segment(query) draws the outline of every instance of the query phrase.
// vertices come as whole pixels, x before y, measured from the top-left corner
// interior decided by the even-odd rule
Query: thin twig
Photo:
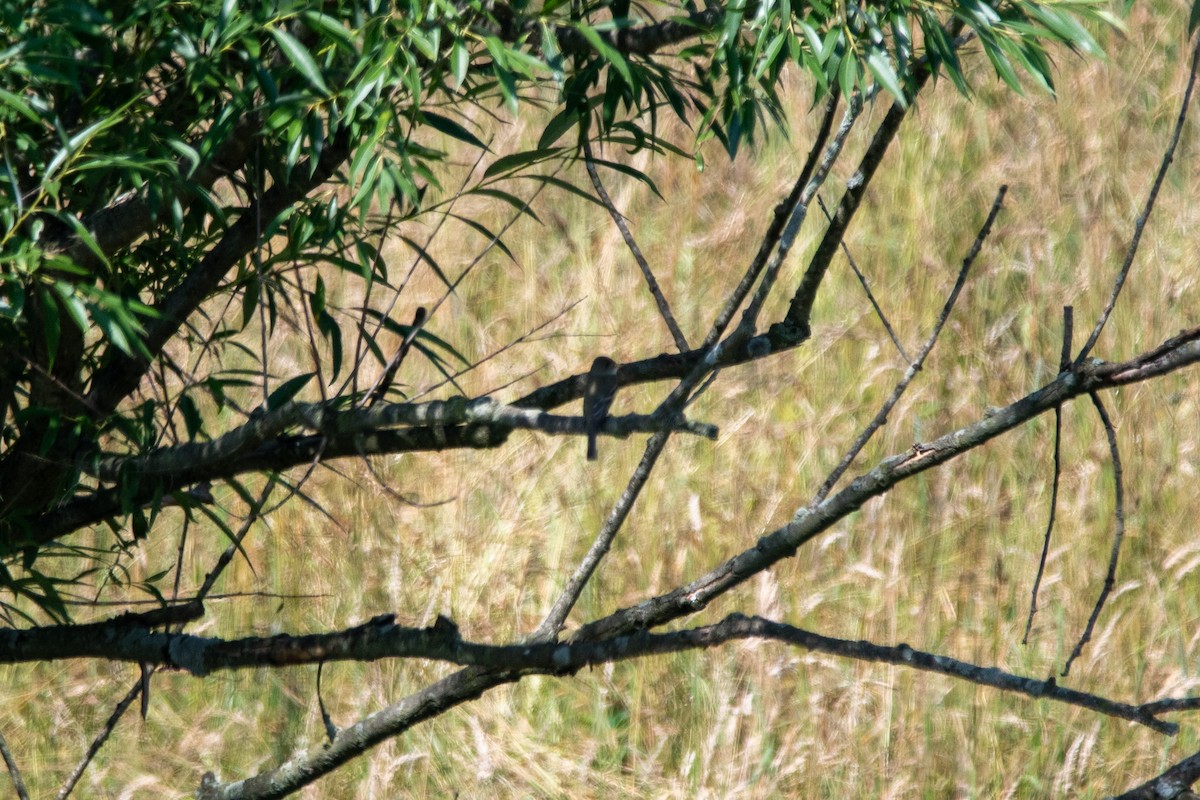
[[[391,228],[397,201],[394,196],[388,204],[386,213],[379,227],[379,244],[375,252],[375,258],[371,270],[371,279],[365,281],[364,294],[359,308],[356,322],[360,333],[356,338],[351,370],[336,392],[336,396],[342,396],[348,388],[352,394],[357,393],[361,367],[369,349],[365,344],[365,334],[373,292],[376,282],[374,278],[384,260],[383,255],[389,229]],[[398,302],[403,288],[401,285],[394,290],[387,309],[380,316],[376,322],[374,336],[382,329],[384,319],[389,317],[391,311]],[[419,252],[410,268],[410,276],[420,262]],[[445,220],[443,216],[435,226],[435,232]],[[464,186],[469,177],[469,173],[464,179]]]
[[[874,418],[859,435],[838,464],[816,493],[809,507],[814,508],[822,502],[876,431],[886,423],[888,415],[922,367],[924,362],[934,347],[964,285],[968,273],[988,236],[1001,209],[1008,187],[1003,184],[999,189],[990,211],[971,248],[963,261],[956,281],[944,305],[933,330],[921,349]]]
[[[492,235],[489,241],[455,279],[448,284],[444,292],[433,302],[432,306],[428,311],[428,319],[432,319],[443,304],[454,293],[458,287],[493,248],[502,241],[502,237],[525,213],[529,211],[533,203],[548,184],[543,182],[534,190],[532,194],[498,231]],[[455,381],[455,375],[446,373],[439,365],[435,364],[442,372],[444,379],[441,383],[450,382],[460,393],[465,394]],[[561,170],[561,164],[552,175]]]
[[[397,372],[402,364],[427,317],[427,311],[423,306],[419,306],[414,314],[413,320],[395,353],[379,379],[366,394],[359,405],[360,408],[370,408],[386,395],[392,383]]]
[[[492,249],[502,241],[502,236],[529,211],[533,203],[548,184],[543,181],[512,215],[498,231],[492,235],[488,242],[476,256],[465,266],[460,274],[446,288],[432,305],[428,312],[431,319],[447,299],[454,293],[457,288]],[[553,171],[552,176],[556,175],[562,168],[561,164]]]
[[[1109,299],[1092,332],[1075,360],[1076,365],[1082,364],[1095,345],[1113,310],[1136,257],[1144,229],[1153,210],[1168,168],[1173,160],[1186,119],[1200,65],[1200,37],[1194,48],[1189,78],[1172,137],[1160,163],[1159,169],[1142,211],[1135,223],[1133,236],[1126,253],[1124,262],[1113,284]]]
[[[836,105],[836,97],[830,97],[821,131],[788,197],[776,206],[772,223],[743,279],[733,291],[715,321],[701,348],[706,354],[662,401],[655,413],[666,416],[674,414],[688,402],[694,390],[712,371],[727,350],[735,350],[751,336],[759,312],[774,282],[788,250],[806,216],[807,206],[823,184],[832,165],[862,110],[861,97],[855,96],[850,99],[836,135],[829,142],[829,128]],[[743,303],[761,275],[760,286],[743,313],[742,320],[727,340],[720,340],[736,311]]]
[[[585,587],[609,549],[669,439],[669,431],[661,431],[652,436],[648,442],[642,459],[594,541],[551,610],[532,636],[532,640],[545,640],[557,635]],[[830,160],[827,156],[818,177],[813,175],[822,146],[828,136],[837,102],[835,96],[830,98],[820,133],[789,197],[776,208],[774,220],[760,247],[759,252],[739,284],[732,292],[705,341],[705,347],[713,347],[752,287],[755,279],[764,268],[769,268],[771,254],[792,228],[800,206],[810,201],[828,172]],[[704,360],[663,400],[655,414],[673,415],[687,403],[692,391],[710,370]],[[850,126],[844,123],[840,140],[825,150],[838,153]],[[849,109],[846,114],[851,123],[858,116]]]
[[[385,325],[384,320],[389,319],[403,292],[423,260],[423,256],[449,218],[455,205],[463,195],[472,175],[489,152],[491,140],[481,151],[470,169],[466,172],[458,189],[446,203],[446,210],[439,215],[437,221],[425,239],[425,243],[418,248],[414,246],[416,252],[404,277],[396,288],[386,306],[381,311],[368,338],[376,336],[382,331]],[[340,397],[352,385],[357,390],[357,380],[368,349],[363,350],[363,335],[356,339],[354,363],[350,373],[335,394]],[[392,224],[394,204],[390,204],[383,223],[380,228],[380,244],[377,250],[376,268],[383,260],[383,252],[388,229]],[[359,320],[360,331],[365,333],[368,304],[365,298]],[[374,285],[372,280],[367,287]]]
[[[791,300],[783,322],[776,324],[780,331],[793,339],[807,338],[811,327],[811,313],[820,286],[870,183],[882,162],[902,123],[916,103],[894,102],[877,128],[855,171],[846,182],[846,189],[833,216],[833,220],[822,237]],[[932,67],[927,63],[917,69],[912,94],[913,99],[924,88],[932,73]],[[947,33],[955,38],[964,26],[962,20],[954,19],[949,24]]]
[[[329,742],[333,742],[337,735],[338,729],[334,723],[323,701],[321,689],[321,681],[323,669],[325,661],[320,661],[317,666],[316,681],[316,692],[321,716],[327,737]]]
[[[57,800],[66,800],[74,789],[87,767],[112,733],[122,716],[139,696],[142,690],[142,685],[140,680],[133,684],[125,696],[119,701],[100,731],[92,741],[84,755],[58,793]]]
[[[139,680],[134,683],[125,696],[116,706],[58,793],[57,800],[64,800],[68,798],[92,760],[111,735],[117,724],[130,705],[141,696],[150,677],[143,672],[139,672]],[[232,541],[219,558],[196,593],[193,602],[201,602],[206,598],[219,576],[242,548],[242,542],[252,526],[259,518],[258,510],[263,507],[277,483],[277,477],[273,476],[268,479],[257,503],[251,507],[250,512]],[[179,625],[176,630],[182,630],[183,625]]]
[[[253,598],[286,600],[315,599],[326,599],[332,595],[325,593],[286,593],[272,592],[247,591],[243,592],[216,593],[207,595],[207,600],[219,600],[239,598]],[[118,606],[123,608],[150,605],[162,607],[161,601],[156,599],[88,600],[65,600],[66,605],[94,607],[109,607]],[[172,602],[189,603],[197,598],[179,597],[177,593],[172,595]]]
[[[642,458],[618,500],[610,512],[588,551],[577,567],[548,614],[529,639],[532,641],[549,641],[554,639],[562,629],[566,619],[612,544],[649,477],[670,436],[670,431],[661,431],[651,436],[647,444]]]
[[[2,734],[0,734],[0,756],[2,756],[11,777],[14,789],[19,800],[29,800],[29,795],[17,764]]]
[[[648,289],[651,294],[679,352],[686,352],[691,348],[673,315],[669,305],[645,257],[628,227],[624,217],[616,208],[604,186],[595,165],[591,143],[587,138],[583,138],[582,146],[585,166],[597,195],[613,220],[642,273]]]
[[[852,270],[863,289],[877,316],[906,364],[911,364],[913,360],[907,353],[890,323],[883,312],[874,295],[865,276],[859,268],[846,243],[842,240],[840,245]],[[817,200],[820,208],[828,222],[832,223],[833,219],[828,210],[822,198],[818,195]]]
[[[550,317],[520,336],[499,348],[446,377],[442,381],[432,384],[413,394],[410,400],[414,402],[475,369],[519,344],[529,341],[536,334],[567,315],[579,304],[580,300],[575,300]],[[486,392],[490,394],[504,387],[493,387]],[[516,380],[522,379],[528,375],[521,375]]]
[[[1090,639],[1097,619],[1115,583],[1115,578],[1125,527],[1125,516],[1123,474],[1115,428],[1098,394],[1094,390],[1089,395],[1102,421],[1108,441],[1114,476],[1115,530],[1108,568],[1103,587],[1083,633],[1063,668],[1062,676],[1068,675],[1072,663],[1081,653],[1083,648]]]
[[[771,224],[764,235],[754,259],[718,314],[702,346],[705,350],[715,345],[752,288],[769,259],[801,199],[801,195],[810,182],[820,156],[831,133],[839,98],[838,92],[834,91],[827,100],[818,132],[803,166],[787,198],[775,207]]]
[[[874,99],[875,86],[865,97],[857,93],[848,99],[845,113],[837,131],[829,142],[819,165],[801,194],[788,222],[780,236],[775,252],[764,271],[762,279],[743,314],[742,319],[735,334],[747,338],[755,331],[759,314],[775,284],[776,279],[801,227],[807,216],[808,209],[840,155],[850,133],[866,105]]]
[[[1047,525],[1044,537],[1043,548],[1031,593],[1031,602],[1022,644],[1027,645],[1034,617],[1037,611],[1037,600],[1046,563],[1056,516],[1057,499],[1061,473],[1062,404],[1055,408],[1055,423],[1052,491]],[[1073,327],[1073,306],[1063,306],[1063,336],[1059,367],[1060,373],[1069,367],[1072,349]]]

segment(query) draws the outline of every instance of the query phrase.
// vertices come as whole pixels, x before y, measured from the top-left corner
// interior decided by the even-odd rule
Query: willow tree
[[[962,428],[885,459],[834,491],[925,361],[1002,209],[1001,187],[928,340],[905,358],[908,369],[878,413],[798,512],[748,549],[699,572],[694,581],[583,624],[563,639],[564,627],[675,433],[715,438],[718,422],[688,418],[688,404],[731,366],[780,358],[811,340],[814,307],[845,234],[901,124],[939,80],[971,94],[972,63],[983,62],[1014,91],[1053,90],[1053,53],[1098,54],[1093,31],[1121,23],[1093,2],[814,3],[444,2],[50,2],[0,9],[0,140],[4,158],[0,218],[0,599],[8,628],[0,632],[0,661],[88,658],[137,664],[141,675],[66,785],[67,794],[128,704],[139,697],[147,714],[155,671],[180,668],[202,679],[221,670],[392,658],[443,660],[463,668],[339,731],[326,715],[328,742],[257,776],[204,776],[203,797],[282,797],[445,710],[533,674],[569,676],[584,666],[753,638],[904,665],[1084,707],[1170,732],[1160,715],[1174,706],[1129,704],[927,653],[912,646],[837,640],[736,611],[714,625],[660,630],[786,559],[876,496],[1077,398],[1089,397],[1111,431],[1101,392],[1184,368],[1200,357],[1195,329],[1120,364],[1094,359],[1095,346],[1137,251],[1136,234],[1106,310],[1077,343],[1067,314],[1059,375]],[[658,311],[641,329],[642,353],[617,367],[617,386],[653,385],[657,407],[598,420],[602,452],[620,438],[649,433],[641,462],[540,624],[513,642],[469,642],[449,616],[428,627],[408,627],[385,609],[365,624],[256,639],[237,629],[188,633],[261,516],[281,503],[301,503],[315,468],[392,453],[432,460],[451,448],[505,452],[517,428],[546,436],[587,436],[590,423],[569,408],[590,390],[587,369],[568,370],[520,397],[467,396],[457,379],[479,359],[433,331],[443,305],[417,307],[406,292],[411,275],[388,268],[387,248],[401,248],[453,298],[470,270],[443,265],[416,231],[450,224],[479,238],[479,254],[509,251],[505,228],[484,224],[480,202],[536,219],[535,200],[558,193],[587,199],[620,230]],[[681,321],[636,242],[636,220],[625,219],[604,188],[607,177],[631,178],[658,192],[638,155],[705,160],[715,140],[731,158],[788,122],[780,82],[796,72],[807,82],[816,135],[744,264],[713,264],[709,272],[726,294],[702,328]],[[229,545],[196,586],[186,584],[184,535],[226,536]],[[868,125],[869,141],[826,215],[811,213],[854,132]],[[180,537],[178,562],[157,575],[129,568],[139,549],[164,537]],[[802,229],[820,232],[794,286],[780,279]],[[130,602],[148,592],[159,607],[116,615],[99,601]],[[405,376],[420,362],[445,376],[437,385],[414,388]],[[531,149],[505,131],[517,119],[538,125]],[[1122,514],[1119,451],[1112,436],[1119,537]],[[555,339],[544,339],[530,362],[554,357]],[[307,354],[307,364],[275,357],[289,346]],[[463,163],[469,166],[459,186],[446,180]],[[1104,608],[1105,588],[1079,647]],[[1164,171],[1180,133],[1165,148]]]

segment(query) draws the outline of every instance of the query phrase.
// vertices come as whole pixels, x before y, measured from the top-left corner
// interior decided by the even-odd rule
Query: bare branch
[[[1027,645],[1034,617],[1037,611],[1037,600],[1046,563],[1056,515],[1057,501],[1061,472],[1062,407],[1055,407],[1055,423],[1053,461],[1053,478],[1048,519],[1042,550],[1034,583],[1031,592],[1031,603],[1022,643]],[[1072,349],[1073,325],[1073,308],[1066,305],[1063,309],[1063,340],[1059,366],[1061,372],[1069,368]]]
[[[1114,308],[1137,253],[1145,226],[1153,210],[1167,171],[1172,162],[1183,130],[1200,66],[1200,37],[1194,47],[1189,78],[1172,137],[1165,151],[1158,171],[1142,211],[1135,222],[1134,233],[1121,268],[1113,284],[1109,299],[1093,330],[1075,360],[1077,365],[1087,358],[1095,345]]]
[[[536,430],[552,434],[586,434],[586,422],[582,417],[553,415],[539,410],[503,405],[486,396],[472,399],[462,397],[418,403],[397,403],[344,411],[325,403],[290,403],[247,422],[210,442],[189,443],[157,449],[144,456],[103,458],[94,473],[100,480],[111,481],[130,474],[146,477],[177,477],[183,475],[213,477],[232,461],[296,427],[303,427],[328,437],[334,447],[361,435],[369,435],[391,427],[431,425],[445,427],[481,424],[510,429]],[[631,415],[607,417],[600,430],[613,436],[670,429],[716,439],[717,426],[678,418],[668,422],[652,415]]]
[[[29,800],[29,795],[17,764],[2,734],[0,734],[0,757],[2,757],[9,772],[15,793],[20,800]]]
[[[322,434],[293,436],[270,440],[238,457],[237,467],[226,470],[225,475],[256,471],[279,471],[311,462],[324,446],[324,459],[410,452],[440,451],[463,448],[484,449],[501,446],[507,439],[508,430],[484,424],[460,426],[431,426],[373,431],[369,436],[354,434],[340,439]],[[1180,333],[1155,349],[1120,364],[1093,363],[1087,370],[1103,389],[1146,380],[1186,367],[1196,360],[1195,350],[1185,345],[1200,339],[1200,327]],[[71,501],[36,518],[32,527],[42,541],[49,541],[119,513],[122,499],[116,490],[104,490]],[[665,354],[639,362],[621,364],[619,378],[620,386],[688,375],[705,354],[700,349],[684,354]],[[582,376],[573,376],[534,391],[513,405],[524,408],[561,405],[582,396]],[[162,492],[172,492],[214,475],[193,476],[187,471],[163,478]],[[763,357],[766,353],[750,356],[745,353],[727,355],[717,363],[724,367]],[[141,503],[153,496],[153,487],[134,497]],[[776,342],[785,348],[787,343],[768,335],[767,354]],[[1081,392],[1071,390],[1064,398],[1077,396]]]
[[[866,501],[889,492],[898,483],[949,461],[1053,409],[1059,404],[1081,395],[1152,378],[1200,361],[1200,329],[1194,329],[1170,340],[1177,343],[1169,348],[1162,347],[1126,362],[1111,364],[1094,360],[1076,370],[1063,373],[1048,384],[1005,407],[990,412],[975,423],[885,459],[836,494],[813,507],[802,507],[791,521],[759,539],[756,545],[729,559],[686,586],[641,602],[582,627],[575,635],[579,638],[607,638],[637,629],[657,626],[701,609],[717,597],[780,560],[796,555],[796,550],[862,506]]]
[[[665,297],[645,257],[628,227],[623,216],[616,208],[601,180],[595,165],[590,142],[585,138],[583,142],[584,162],[593,186],[601,202],[613,220],[639,268],[664,322],[669,330],[679,352],[687,352],[690,348],[684,335],[670,309],[669,303]]]
[[[847,244],[842,239],[840,246],[854,274],[858,280],[876,315],[880,320],[894,345],[906,364],[911,364],[914,360],[908,355],[893,328],[876,299],[865,276],[858,266]],[[828,222],[832,224],[833,220],[822,198],[817,197],[818,204]]]
[[[303,636],[284,635],[228,641],[181,635],[157,635],[170,639],[157,662],[185,669],[200,677],[219,670],[317,663],[346,660],[369,661],[390,657],[423,658],[507,672],[514,676],[533,673],[562,675],[599,664],[716,646],[735,640],[762,639],[781,641],[810,650],[848,658],[911,667],[1033,697],[1056,700],[1145,725],[1161,733],[1175,734],[1178,726],[1155,719],[1143,705],[1134,706],[1058,686],[1052,678],[1045,681],[1016,676],[993,667],[983,667],[944,656],[915,650],[904,643],[893,646],[822,636],[797,627],[757,617],[732,614],[717,624],[663,633],[644,631],[598,640],[576,638],[569,643],[548,641],[506,645],[477,644],[463,640],[456,625],[442,616],[428,629],[397,625],[393,614],[386,614],[344,631]],[[118,657],[126,658],[125,652],[114,650]],[[97,655],[82,650],[75,655]]]
[[[1158,776],[1111,799],[1116,800],[1182,800],[1193,800],[1197,796],[1188,791],[1200,778],[1200,752],[1196,752],[1170,767]]]
[[[1068,675],[1072,663],[1082,652],[1083,648],[1090,640],[1095,624],[1107,598],[1115,583],[1115,575],[1125,528],[1125,513],[1123,472],[1115,428],[1098,394],[1093,391],[1089,395],[1101,419],[1108,441],[1114,476],[1115,531],[1108,568],[1102,589],[1082,635],[1066,662],[1062,672],[1063,677]]]
[[[870,182],[913,104],[894,102],[888,111],[859,162],[859,166],[846,184],[846,188],[830,225],[817,248],[793,297],[783,321],[776,325],[793,338],[802,339],[807,338],[811,324],[811,311],[820,285]],[[918,69],[914,77],[914,97],[923,89],[932,72],[927,63]],[[950,36],[956,36],[963,26],[962,21],[951,22]]]
[[[805,162],[787,198],[775,206],[771,222],[760,243],[758,250],[739,283],[732,292],[715,319],[701,349],[708,349],[715,345],[750,292],[783,234],[785,227],[802,201],[802,194],[809,184],[830,135],[839,99],[838,93],[834,91],[827,100],[819,129]]]
[[[388,392],[396,374],[411,348],[427,317],[427,310],[422,306],[417,308],[409,328],[395,354],[386,367],[384,373],[364,397],[358,407],[362,408],[370,408],[377,404]]]
[[[604,523],[588,551],[577,567],[548,614],[531,637],[532,641],[546,641],[555,639],[563,627],[567,617],[602,560],[609,550],[616,536],[649,478],[651,473],[669,438],[669,432],[661,431],[653,435],[647,444],[642,458],[617,502],[606,518]]]
[[[143,687],[140,680],[135,681],[125,696],[119,701],[101,729],[93,739],[81,760],[76,765],[57,795],[57,800],[66,800],[70,795],[78,783],[84,772],[111,735],[119,721],[127,710],[140,695]]]
[[[824,500],[832,489],[876,431],[886,423],[888,415],[919,371],[935,345],[964,285],[968,273],[979,253],[1001,209],[1008,186],[1002,185],[998,191],[990,212],[962,264],[956,281],[945,303],[932,332],[915,360],[911,362],[902,379],[895,387],[875,417],[859,435],[839,463],[818,490],[810,507],[814,506]]]
[[[823,184],[863,108],[862,98],[856,95],[850,99],[837,132],[824,148],[820,162],[815,161],[817,149],[813,149],[801,173],[801,180],[809,173],[810,178],[802,183],[799,179],[788,198],[776,208],[773,222],[743,280],[731,294],[702,346],[702,358],[691,371],[661,402],[655,413],[662,416],[670,416],[686,405],[697,386],[716,369],[726,352],[746,352],[748,358],[760,355],[755,349],[746,347],[754,332],[758,315],[770,292],[784,260],[807,214],[808,206]],[[719,339],[736,310],[745,299],[760,274],[762,278],[757,290],[744,311],[740,325],[724,340]],[[792,342],[797,344],[807,338],[807,332]],[[762,355],[773,351],[768,346]]]
[[[490,668],[472,665],[339,732],[326,746],[293,758],[278,768],[242,781],[222,785],[210,772],[197,795],[202,798],[275,798],[309,783],[378,743],[449,707],[471,699],[500,684],[518,680],[526,674],[569,674],[587,666],[647,656],[713,647],[731,641],[749,639],[773,640],[841,657],[906,666],[1032,697],[1065,703],[1141,724],[1161,733],[1174,734],[1178,726],[1155,719],[1139,707],[1058,686],[1053,679],[1041,680],[1025,678],[991,667],[983,667],[944,656],[915,650],[905,644],[891,646],[827,637],[763,618],[732,614],[715,625],[658,634],[643,630],[606,640],[496,646],[477,645],[463,642],[453,624],[441,617],[431,629],[408,629],[393,625],[389,614],[355,630],[382,637],[415,637],[440,654],[452,652],[457,663],[502,665]],[[282,649],[273,655],[290,660],[296,650],[276,636]]]

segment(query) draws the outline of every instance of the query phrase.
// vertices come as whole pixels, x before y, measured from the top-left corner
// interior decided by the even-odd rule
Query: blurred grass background
[[[851,662],[752,641],[708,651],[617,664],[566,679],[530,678],[420,726],[301,793],[306,798],[443,797],[1095,797],[1129,787],[1200,746],[1195,716],[1174,739],[1096,714],[884,665]],[[1104,35],[1107,62],[1059,54],[1059,96],[1013,96],[976,57],[975,98],[938,85],[906,123],[847,238],[852,252],[910,352],[925,338],[1000,183],[1012,185],[1005,210],[929,363],[858,463],[859,468],[961,425],[1032,390],[1057,372],[1062,305],[1074,305],[1078,347],[1103,305],[1179,108],[1189,54],[1184,3],[1136,5],[1125,35]],[[500,450],[379,458],[371,465],[408,504],[381,491],[364,463],[317,472],[305,488],[334,520],[295,500],[273,514],[246,542],[255,570],[239,560],[218,591],[313,593],[319,598],[211,601],[199,634],[231,636],[337,629],[391,611],[405,624],[428,624],[444,612],[473,640],[509,640],[534,628],[587,546],[641,454],[641,437],[603,440],[598,464],[584,462],[582,439],[515,433]],[[909,645],[1041,678],[1060,670],[1101,588],[1113,531],[1112,473],[1103,432],[1089,403],[1065,408],[1059,517],[1030,644],[1020,645],[1050,494],[1053,418],[1047,415],[942,469],[907,482],[686,623],[710,623],[733,611],[770,616],[826,634]],[[905,368],[841,257],[821,288],[812,340],[800,349],[722,375],[691,413],[722,426],[718,443],[676,437],[603,567],[571,618],[572,626],[688,581],[785,521],[807,500]],[[1129,523],[1116,586],[1091,643],[1064,684],[1129,702],[1194,693],[1200,644],[1200,494],[1195,491],[1200,439],[1200,371],[1105,394],[1123,448]],[[477,360],[581,301],[539,336],[492,359],[459,381],[465,392],[507,399],[585,368],[597,352],[625,361],[673,349],[619,235],[600,209],[558,193],[537,200],[542,226],[523,220],[505,237],[517,260],[493,251],[430,322],[429,329]],[[157,675],[148,720],[128,715],[85,776],[77,797],[187,797],[208,768],[229,780],[266,769],[323,740],[311,668],[217,674],[202,681],[180,674]],[[717,303],[739,276],[805,155],[817,122],[796,79],[790,139],[777,137],[731,164],[714,148],[702,173],[685,160],[633,158],[660,186],[665,203],[634,181],[606,175],[607,186],[631,224],[691,342],[702,339]],[[132,666],[74,662],[0,667],[5,693],[0,725],[36,797],[54,792],[138,673]],[[1187,130],[1129,283],[1095,356],[1124,359],[1196,323],[1200,170],[1194,125]],[[326,665],[323,699],[343,726],[451,671],[446,665],[392,662]],[[171,567],[178,544],[169,515],[129,568],[146,575]],[[226,541],[216,531],[189,532],[184,585],[197,585]],[[456,273],[483,241],[458,229],[436,239],[437,258]],[[438,280],[419,269],[395,312],[401,322],[442,293]],[[815,211],[779,285],[793,288],[820,229]],[[653,409],[665,385],[621,392],[614,412]],[[537,135],[536,120],[498,129],[497,153]],[[304,350],[285,346],[281,331],[273,370],[306,369]],[[399,379],[418,390],[437,378],[429,367],[410,357]],[[456,208],[499,228],[504,210],[465,200]],[[863,127],[829,187],[848,177],[869,133]],[[394,278],[407,271],[412,255],[397,245],[388,252]],[[777,320],[787,298],[779,296],[764,317]],[[350,299],[358,289],[326,275]]]

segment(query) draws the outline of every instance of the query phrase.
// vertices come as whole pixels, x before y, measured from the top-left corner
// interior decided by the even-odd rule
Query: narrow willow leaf
[[[293,399],[311,380],[315,376],[316,372],[309,372],[294,377],[286,381],[269,394],[267,401],[267,410],[272,411],[281,407]]]
[[[483,150],[491,152],[486,144],[459,123],[447,117],[424,110],[421,114],[421,120],[427,123],[432,128],[453,138]]]
[[[514,171],[522,167],[548,160],[562,153],[562,148],[551,148],[549,149],[539,149],[517,153],[502,157],[491,164],[484,173],[484,177],[488,178]]]
[[[272,28],[270,32],[284,54],[293,65],[310,84],[323,96],[328,96],[332,94],[324,79],[316,62],[306,48],[293,36],[281,28]]]
[[[456,40],[452,49],[451,58],[451,64],[454,81],[454,89],[460,89],[465,82],[469,65],[469,53],[465,43],[461,40]]]
[[[896,73],[891,60],[885,50],[881,49],[872,49],[866,60],[867,65],[876,79],[895,99],[903,107],[907,106],[907,100]]]

